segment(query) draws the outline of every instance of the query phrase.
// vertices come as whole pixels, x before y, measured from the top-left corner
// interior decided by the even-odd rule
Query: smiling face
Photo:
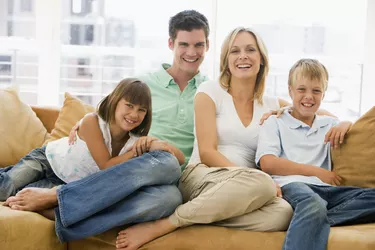
[[[169,47],[174,53],[173,67],[190,75],[194,75],[199,72],[199,68],[204,59],[205,54],[208,49],[208,41],[206,37],[205,33],[203,29],[194,29],[191,31],[187,31],[181,30],[177,31],[176,39],[169,38]]]
[[[261,55],[255,39],[253,35],[248,32],[243,31],[239,33],[234,40],[232,45],[229,51],[228,62],[228,67],[231,74],[232,78],[243,79],[256,79],[259,72],[261,61]]]
[[[130,131],[137,127],[141,124],[145,117],[148,111],[145,107],[135,104],[131,103],[124,99],[121,99],[118,103],[116,107],[115,114],[115,124],[123,130],[126,131]]]
[[[311,79],[307,77],[299,76],[293,84],[289,86],[289,94],[293,101],[293,107],[292,116],[299,120],[304,122],[309,125],[311,125],[314,119],[316,111],[318,110],[322,101],[324,97],[324,91],[322,82],[317,79]]]

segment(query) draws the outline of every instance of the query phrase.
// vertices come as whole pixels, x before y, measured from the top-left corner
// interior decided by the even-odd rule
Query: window
[[[31,12],[32,10],[32,4],[31,0],[21,0],[20,3],[20,8],[21,12]]]
[[[196,9],[206,15],[211,21],[213,1],[206,1],[194,0],[187,2],[179,1],[178,5],[172,0],[151,1],[113,0],[72,0],[70,1],[61,1],[61,41],[62,45],[60,75],[60,103],[63,103],[62,92],[69,92],[86,100],[95,105],[101,100],[103,96],[111,91],[121,79],[139,75],[147,71],[154,70],[164,62],[171,62],[172,55],[168,47],[168,21],[170,16],[184,9]],[[162,13],[154,11],[165,5],[171,6],[169,10],[163,9]],[[207,56],[205,64],[202,68],[210,68],[210,57]]]
[[[0,55],[0,86],[1,86],[5,83],[9,84],[10,83],[11,75],[11,57],[9,56],[4,56]]]
[[[302,57],[311,57],[319,59],[327,66],[330,74],[329,86],[322,107],[338,115],[340,118],[354,120],[373,103],[371,96],[374,81],[373,68],[375,58],[373,36],[374,38],[375,3],[371,0],[364,1],[350,0],[316,0],[312,2],[308,0],[234,0],[230,1],[224,0],[160,0],[156,1],[142,0],[56,0],[52,1],[26,0],[0,0],[0,87],[14,83],[18,83],[25,102],[52,105],[62,104],[64,92],[69,92],[95,106],[123,77],[134,76],[158,69],[163,62],[172,62],[173,56],[167,45],[168,37],[168,21],[171,16],[184,9],[195,9],[206,15],[211,25],[210,48],[201,67],[201,72],[213,80],[218,78],[221,45],[228,32],[237,26],[250,26],[260,34],[268,48],[271,66],[266,85],[266,93],[289,100],[288,92],[286,87],[289,69],[296,60]]]
[[[239,24],[254,29],[263,39],[268,49],[271,67],[267,81],[267,94],[275,95],[290,101],[287,86],[288,72],[291,66],[299,59],[304,57],[315,58],[321,61],[328,69],[330,76],[328,88],[322,107],[337,115],[342,119],[354,120],[360,115],[361,75],[363,65],[364,45],[366,21],[366,2],[350,0],[342,1],[334,0],[330,1],[318,0],[312,2],[305,0],[285,0],[281,1],[273,0],[256,1],[252,0],[217,0],[217,44],[220,45],[228,32]],[[219,64],[219,56],[214,63]],[[251,12],[250,16],[248,10],[260,10]],[[231,15],[230,18],[219,18]]]

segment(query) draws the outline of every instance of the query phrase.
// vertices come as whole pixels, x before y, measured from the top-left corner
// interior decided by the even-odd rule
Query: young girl
[[[140,136],[146,136],[150,130],[151,122],[151,95],[150,90],[146,84],[136,79],[123,79],[114,90],[99,103],[97,112],[86,115],[80,122],[80,128],[77,134],[77,142],[69,146],[68,136],[49,143],[45,146],[33,150],[15,165],[0,170],[0,201],[3,201],[25,187],[52,187],[81,179],[99,171],[129,160],[136,156],[133,145]],[[152,150],[163,149],[156,145]]]

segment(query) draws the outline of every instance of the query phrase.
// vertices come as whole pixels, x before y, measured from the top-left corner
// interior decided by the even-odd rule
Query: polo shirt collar
[[[155,72],[155,76],[158,78],[158,82],[164,87],[167,87],[174,80],[172,76],[166,71],[172,65],[165,63],[163,63],[160,70]],[[199,72],[187,83],[192,84],[194,84],[198,89],[198,87],[204,79],[201,73]]]
[[[289,109],[284,111],[287,119],[284,120],[291,129],[296,129],[302,127],[310,128],[308,125],[297,119],[292,116],[289,111],[291,110]],[[325,116],[323,116],[315,115],[315,118],[311,128],[315,130],[326,126],[330,124],[330,118]]]

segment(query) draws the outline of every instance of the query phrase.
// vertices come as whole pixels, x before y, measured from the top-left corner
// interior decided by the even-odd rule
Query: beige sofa
[[[97,236],[64,244],[59,243],[54,231],[54,223],[36,213],[15,211],[0,205],[0,250],[22,250],[27,249],[50,250],[68,249],[73,250],[105,250],[115,249],[115,239],[120,228],[116,228]],[[260,232],[250,232],[211,226],[197,225],[178,230],[145,245],[140,249],[163,250],[174,249],[185,250],[201,249],[199,250],[219,249],[238,250],[242,249],[251,250],[259,249],[276,250],[281,249],[285,232],[264,233]],[[361,149],[364,143],[360,140],[366,140],[370,143],[375,144],[375,133],[364,135],[357,130],[370,130],[375,131],[375,106],[360,123],[353,128],[353,136],[349,136],[344,146],[333,155],[333,160],[341,165],[337,167],[338,173],[344,177],[344,184],[351,184],[351,176],[354,175],[354,182],[358,181],[363,186],[375,186],[375,173],[373,165],[369,165],[369,157],[374,158],[375,153],[371,147],[368,151]],[[328,250],[364,250],[375,249],[375,223],[371,224],[337,227],[332,228],[328,245]],[[48,133],[62,122],[61,117],[63,112],[70,113],[74,112],[65,110],[67,102],[66,98],[63,109],[32,107]],[[350,153],[352,143],[356,151],[360,149],[364,159],[352,157]],[[366,164],[362,164],[353,171],[353,162],[366,161]],[[361,182],[359,176],[361,172],[366,173],[366,180]],[[74,111],[83,107],[75,107]],[[345,160],[344,156],[350,158]]]

